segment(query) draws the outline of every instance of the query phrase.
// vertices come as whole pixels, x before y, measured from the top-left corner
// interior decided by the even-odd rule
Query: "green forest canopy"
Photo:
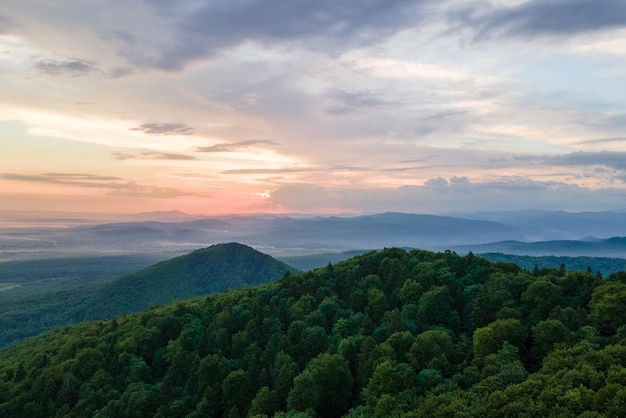
[[[84,323],[44,334],[0,352],[0,415],[20,417],[88,416],[151,417],[316,417],[405,416],[460,417],[537,417],[546,416],[623,417],[626,413],[626,272],[613,273],[605,281],[590,272],[543,269],[530,272],[510,263],[493,263],[479,257],[392,248],[365,254],[327,267],[283,278],[275,283],[188,300],[107,321]]]

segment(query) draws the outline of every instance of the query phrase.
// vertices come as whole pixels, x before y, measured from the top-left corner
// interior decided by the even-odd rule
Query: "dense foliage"
[[[519,265],[522,269],[529,270],[547,268],[552,268],[559,269],[561,265],[566,266],[567,270],[577,270],[590,271],[605,276],[618,271],[626,270],[626,259],[622,258],[575,256],[539,256],[517,255],[491,252],[477,254],[481,257],[493,262],[500,262],[513,263]],[[367,252],[366,250],[353,250],[353,251],[334,253],[324,253],[296,256],[288,256],[278,257],[278,259],[302,271],[306,271],[326,266],[329,262],[333,264]]]
[[[616,273],[604,280],[588,272],[545,269],[529,272],[509,263],[492,263],[474,255],[385,249],[309,272],[289,276],[271,284],[189,300],[108,321],[82,324],[54,331],[0,352],[0,416],[37,417],[91,416],[96,417],[239,417],[323,417],[399,416],[460,417],[539,417],[546,416],[623,417],[626,413],[626,272]]]
[[[284,262],[289,265],[296,268],[301,271],[307,271],[327,266],[330,263],[334,264],[348,259],[357,256],[361,255],[373,250],[372,248],[367,250],[355,250],[340,252],[312,253],[314,254],[287,256],[278,256],[277,259]]]
[[[19,295],[0,294],[0,347],[53,328],[83,321],[101,319],[111,319],[120,314],[143,311],[153,305],[165,304],[177,300],[214,293],[229,289],[267,283],[281,278],[286,271],[295,272],[293,268],[247,246],[236,243],[216,245],[152,265],[114,280],[81,286],[66,286],[57,291],[44,287],[42,292]],[[47,264],[60,274],[61,268],[58,264],[48,260]],[[66,275],[81,268],[68,263]],[[113,258],[116,263],[120,258]]]

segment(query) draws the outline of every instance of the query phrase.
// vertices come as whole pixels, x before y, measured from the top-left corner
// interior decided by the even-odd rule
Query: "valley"
[[[475,253],[494,252],[536,256],[547,255],[607,257],[626,257],[626,243],[617,237],[626,236],[626,212],[582,212],[578,213],[534,211],[465,214],[457,216],[393,213],[357,216],[257,215],[210,217],[199,217],[178,212],[150,213],[105,218],[79,214],[69,219],[59,215],[49,214],[44,222],[29,222],[27,218],[6,215],[0,238],[0,261],[12,261],[97,255],[152,255],[166,259],[217,243],[239,242],[276,257],[303,256],[319,253],[333,253],[389,247],[417,248],[438,251],[453,250],[463,254],[471,251]]]

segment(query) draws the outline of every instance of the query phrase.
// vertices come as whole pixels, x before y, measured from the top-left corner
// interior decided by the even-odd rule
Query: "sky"
[[[0,210],[46,210],[80,212],[132,212],[180,210],[193,214],[279,213],[348,214],[383,212],[439,213],[528,209],[593,211],[626,209],[626,0],[161,0],[3,0],[0,6]]]

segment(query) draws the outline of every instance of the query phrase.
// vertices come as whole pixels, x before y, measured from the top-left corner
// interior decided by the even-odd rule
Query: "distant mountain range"
[[[532,210],[524,211],[504,211],[465,213],[459,213],[455,215],[466,219],[487,220],[507,225],[523,232],[525,241],[577,240],[589,237],[602,238],[608,238],[618,236],[626,236],[626,210],[607,212],[575,212]]]
[[[155,253],[173,256],[221,242],[240,242],[275,256],[290,256],[389,247],[419,248],[438,251],[448,249],[479,252],[511,252],[515,254],[551,254],[625,257],[619,246],[611,243],[601,244],[601,240],[626,235],[626,212],[584,212],[516,211],[504,212],[460,213],[455,216],[443,216],[419,214],[389,213],[358,216],[289,216],[267,215],[207,217],[197,217],[175,211],[147,213],[115,218],[124,222],[106,222],[59,218],[56,229],[52,215],[39,227],[35,221],[27,227],[6,227],[0,237],[0,260],[53,257],[82,254],[120,254]]]
[[[228,238],[252,243],[258,245],[294,245],[325,246],[329,245],[349,246],[359,244],[366,247],[392,245],[405,245],[416,246],[433,244],[487,242],[503,239],[523,239],[523,233],[515,228],[495,222],[429,215],[389,213],[375,215],[351,217],[316,217],[303,219],[287,217],[242,217],[210,218],[190,221],[174,222],[159,222],[151,221],[107,224],[75,228],[72,233],[86,239],[90,237],[106,241],[122,239],[136,241],[159,240],[181,243]]]
[[[532,242],[506,241],[483,244],[452,246],[448,247],[460,253],[466,253],[470,251],[477,253],[483,253],[498,252],[507,254],[540,256],[545,255],[590,256],[626,258],[626,237],[614,237],[609,239],[599,240],[567,240]]]

